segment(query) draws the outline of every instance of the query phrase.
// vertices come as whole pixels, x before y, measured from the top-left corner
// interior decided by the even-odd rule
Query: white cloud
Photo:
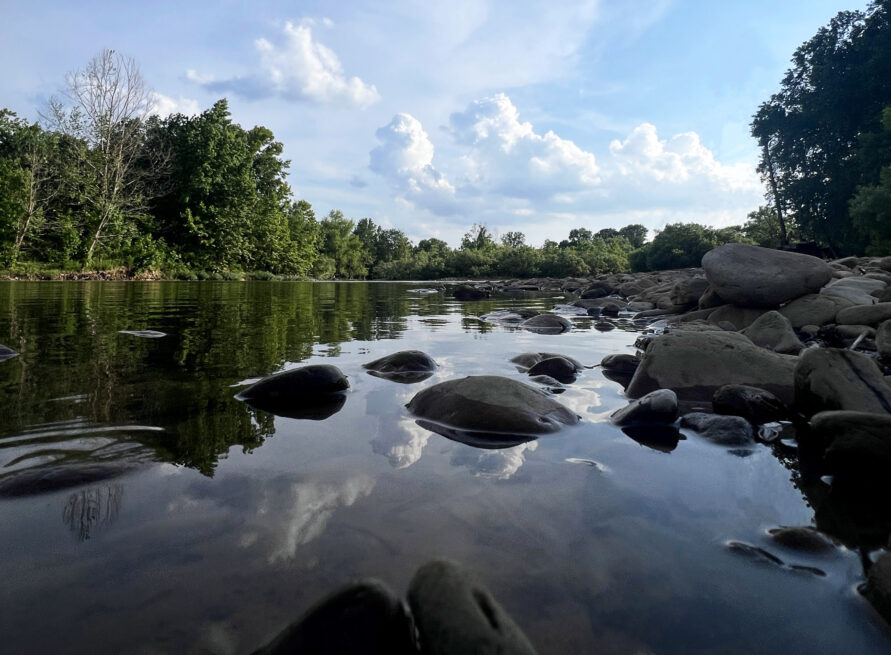
[[[277,96],[290,100],[307,101],[322,104],[344,103],[364,109],[378,101],[380,96],[375,86],[367,83],[355,76],[347,77],[339,59],[332,50],[313,39],[312,29],[313,21],[305,20],[298,23],[286,22],[278,43],[262,37],[255,40],[254,45],[260,59],[257,73],[245,76],[219,80],[198,73],[192,70],[186,72],[187,78],[200,84],[211,91],[232,91],[249,98],[259,98]],[[331,28],[333,23],[323,21],[324,26]]]
[[[188,116],[194,116],[201,112],[199,104],[197,100],[183,97],[174,98],[156,92],[152,92],[150,114],[156,114],[162,118],[179,113]]]

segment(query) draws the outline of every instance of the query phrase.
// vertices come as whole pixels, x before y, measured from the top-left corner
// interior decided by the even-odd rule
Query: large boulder
[[[409,584],[408,600],[419,635],[420,651],[432,655],[534,655],[536,651],[520,628],[481,582],[457,564],[447,561],[434,561],[426,564],[417,571]]]
[[[410,412],[421,419],[463,431],[516,435],[536,435],[556,432],[566,425],[577,424],[578,416],[543,391],[509,378],[498,376],[469,376],[464,378],[440,383],[424,389],[414,396],[407,406]]]
[[[795,404],[798,409],[808,415],[827,410],[846,410],[883,413],[891,412],[891,391],[875,361],[868,356],[854,351],[832,348],[810,348],[802,354],[794,372]]]
[[[763,248],[756,246],[734,243],[721,246],[706,253],[702,261],[702,266],[713,289],[728,302],[743,307],[761,307],[774,308],[797,297],[816,292],[832,278],[832,268],[821,259],[812,256]]]
[[[795,333],[788,319],[775,310],[771,310],[757,318],[753,323],[741,332],[757,345],[779,353],[796,355],[805,347]]]
[[[793,376],[796,360],[793,356],[783,355],[758,347],[746,337],[738,333],[721,331],[695,332],[682,330],[661,335],[653,339],[626,392],[629,397],[637,398],[656,389],[665,388],[674,390],[682,400],[710,400],[717,389],[727,384],[743,384],[768,390],[786,403],[791,403],[793,396]]]

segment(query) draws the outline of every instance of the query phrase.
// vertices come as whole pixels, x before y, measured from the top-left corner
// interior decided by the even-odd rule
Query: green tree
[[[334,276],[349,279],[362,279],[367,275],[368,270],[365,264],[366,259],[360,238],[353,232],[354,222],[344,217],[343,213],[338,210],[331,210],[326,218],[320,222],[320,254],[334,262]]]
[[[474,224],[466,234],[462,237],[461,250],[490,250],[496,247],[492,234],[486,226],[482,224]]]
[[[784,243],[783,233],[777,212],[768,206],[762,206],[748,214],[746,223],[742,227],[742,232],[746,239],[760,246],[770,248],[780,248]],[[792,226],[784,226],[788,229]],[[792,233],[787,231],[787,235]]]
[[[648,231],[646,227],[640,224],[631,224],[620,229],[619,234],[625,238],[634,249],[639,248],[644,245]]]
[[[516,231],[510,231],[501,236],[501,244],[508,248],[518,248],[525,245],[525,236],[522,232]]]

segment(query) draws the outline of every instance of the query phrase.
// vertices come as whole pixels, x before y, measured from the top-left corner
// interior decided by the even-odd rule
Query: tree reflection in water
[[[118,517],[123,499],[124,489],[123,484],[112,484],[104,486],[82,489],[70,495],[63,509],[63,522],[77,537],[79,541],[89,540],[97,530],[103,529],[111,525]]]

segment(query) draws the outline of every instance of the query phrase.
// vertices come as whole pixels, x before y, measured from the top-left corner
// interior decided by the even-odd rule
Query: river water
[[[769,540],[766,530],[783,525],[814,525],[815,517],[790,457],[781,445],[728,450],[687,431],[677,445],[641,444],[607,422],[608,414],[626,403],[621,387],[593,367],[557,398],[583,418],[579,425],[512,448],[484,451],[429,432],[416,424],[403,407],[419,389],[444,380],[483,373],[525,378],[508,360],[517,353],[544,351],[565,353],[591,366],[609,353],[634,352],[631,324],[603,333],[587,317],[572,317],[572,332],[547,336],[480,320],[489,311],[520,307],[549,310],[561,301],[547,294],[518,294],[459,304],[442,292],[424,293],[429,283],[164,282],[0,283],[0,342],[22,353],[0,365],[0,653],[250,653],[323,595],[354,578],[376,577],[403,595],[415,569],[432,558],[450,557],[477,573],[542,653],[676,654],[707,653],[886,653],[891,649],[891,633],[855,589],[862,580],[861,558],[852,546],[821,555],[784,550]],[[233,398],[244,385],[271,373],[309,363],[333,363],[349,376],[351,389],[341,410],[324,420],[303,420],[262,413]],[[418,384],[400,384],[366,374],[361,364],[402,349],[423,349],[440,364],[434,376]],[[785,565],[729,547],[732,541],[767,550]],[[822,575],[790,566],[819,568]]]

